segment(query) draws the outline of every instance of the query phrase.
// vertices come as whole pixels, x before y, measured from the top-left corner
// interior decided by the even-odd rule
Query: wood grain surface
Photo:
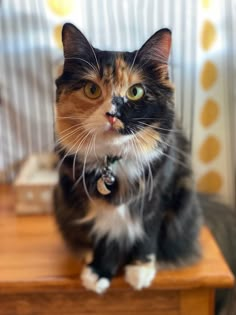
[[[75,291],[69,292],[62,292],[46,293],[42,292],[25,294],[12,294],[1,296],[0,294],[0,315],[46,315],[50,314],[67,315],[80,315],[89,314],[114,315],[118,314],[131,315],[139,314],[166,315],[179,315],[179,293],[170,291],[162,292],[148,291],[144,294],[130,290],[111,290],[102,296],[98,296],[93,293],[82,290]],[[4,309],[4,313],[1,313],[1,309]]]
[[[77,257],[72,256],[65,246],[57,230],[52,216],[15,216],[14,211],[14,195],[10,186],[0,186],[0,290],[9,288],[17,290],[21,290],[30,283],[36,287],[40,287],[51,288],[60,286],[67,287],[80,287],[79,276],[82,264]],[[233,284],[233,276],[226,264],[218,248],[209,231],[203,227],[201,235],[201,242],[203,249],[203,258],[195,265],[174,270],[165,270],[159,271],[151,289],[175,289],[205,287],[231,287]],[[127,287],[121,275],[115,278],[112,283],[113,288]]]
[[[67,249],[58,232],[52,216],[48,215],[24,216],[16,216],[14,212],[14,193],[11,187],[6,185],[0,187],[0,315],[83,315],[87,314],[96,315],[120,314],[125,315],[136,314],[149,315],[213,315],[214,309],[214,289],[220,287],[232,287],[234,279],[208,229],[203,228],[200,236],[203,249],[203,258],[195,265],[174,270],[159,271],[151,287],[145,290],[138,292],[130,288],[124,281],[122,273],[113,279],[111,287],[105,295],[99,296],[82,288],[79,278],[80,271],[83,264],[79,258],[72,255]]]

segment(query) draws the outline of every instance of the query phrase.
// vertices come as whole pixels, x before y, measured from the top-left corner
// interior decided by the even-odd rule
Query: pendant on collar
[[[99,193],[103,195],[107,195],[111,193],[111,190],[110,190],[116,179],[114,174],[112,171],[112,164],[120,159],[121,158],[105,156],[104,166],[101,172],[101,176],[97,181],[97,189]]]

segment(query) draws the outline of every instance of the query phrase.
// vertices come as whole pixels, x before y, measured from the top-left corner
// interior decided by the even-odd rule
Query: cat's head
[[[171,32],[167,29],[162,29],[154,34],[139,50],[132,52],[118,52],[104,51],[94,48],[77,28],[71,24],[64,24],[62,35],[65,61],[62,75],[56,80],[57,90],[56,121],[56,131],[58,139],[65,148],[72,153],[78,153],[84,155],[88,151],[99,156],[132,154],[133,151],[149,154],[157,147],[159,142],[163,139],[172,127],[174,119],[173,100],[173,88],[169,80],[168,69],[168,61],[171,43]]]

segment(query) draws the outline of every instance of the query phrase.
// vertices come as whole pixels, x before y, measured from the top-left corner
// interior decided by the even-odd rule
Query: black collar
[[[106,155],[104,159],[105,163],[105,166],[109,166],[122,159],[120,158],[122,157],[116,156],[107,155],[107,157]]]

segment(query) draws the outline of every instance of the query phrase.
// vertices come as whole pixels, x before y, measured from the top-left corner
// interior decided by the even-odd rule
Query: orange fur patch
[[[150,127],[146,127],[146,128],[140,131],[136,134],[137,138],[136,139],[137,147],[145,153],[151,152],[156,147],[157,143],[157,141],[160,141],[160,135],[157,131]]]
[[[77,144],[83,140],[84,145],[87,145],[91,139],[91,136],[85,136],[88,134],[88,130],[93,128],[89,124],[86,129],[86,119],[100,106],[101,100],[90,100],[84,96],[82,88],[80,90],[69,93],[62,93],[59,100],[58,104],[56,107],[56,122],[55,127],[57,135],[58,134],[62,144],[70,150],[73,146],[72,152],[76,151]],[[84,124],[84,129],[82,124],[82,123]]]
[[[130,71],[130,67],[125,62],[121,55],[117,57],[115,65],[115,70],[114,85],[115,87],[114,94],[118,96],[125,96],[128,89],[131,86],[138,83],[141,83],[143,79],[141,75],[137,70],[135,72],[134,70]]]
[[[168,88],[173,89],[174,89],[174,86],[170,81],[168,77],[168,65],[164,64],[159,64],[156,68],[156,70],[158,74],[158,81],[163,85]]]
[[[114,124],[113,123],[113,127],[115,130],[119,130],[124,128],[124,125],[122,121],[117,118]]]

